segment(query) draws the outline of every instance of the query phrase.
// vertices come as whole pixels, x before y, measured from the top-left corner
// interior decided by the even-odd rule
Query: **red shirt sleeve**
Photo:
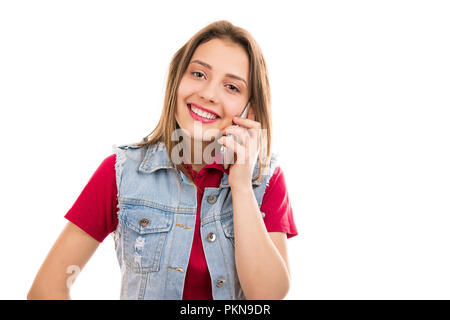
[[[90,235],[97,241],[101,242],[112,232],[116,229],[118,221],[117,218],[117,190],[115,170],[115,165],[116,155],[114,154],[105,159],[96,170],[79,196],[71,208],[64,217],[73,223]]]
[[[297,229],[293,217],[293,213],[289,198],[284,176],[284,175],[279,165],[275,170],[271,178],[264,194],[260,210],[265,213],[264,221],[268,232],[282,232],[286,233],[288,238],[298,235]]]

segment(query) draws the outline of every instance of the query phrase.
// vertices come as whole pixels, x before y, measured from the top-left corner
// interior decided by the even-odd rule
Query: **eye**
[[[201,78],[201,76],[204,76],[203,73],[195,71],[190,73],[193,75],[195,76],[193,77],[200,78]],[[199,75],[200,75],[200,76],[196,76]]]
[[[231,84],[230,84],[226,86],[229,86],[230,89],[236,92],[240,92],[238,88],[235,86]]]

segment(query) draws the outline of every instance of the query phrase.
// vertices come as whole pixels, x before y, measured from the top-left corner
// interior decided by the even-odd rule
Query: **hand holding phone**
[[[229,166],[234,160],[234,152],[225,146],[223,144],[220,149],[220,151],[222,155],[222,160],[223,160],[222,164],[224,169],[227,169]],[[250,103],[249,101],[240,116],[242,118],[246,118],[249,110]],[[232,134],[228,134],[225,136],[232,136]]]

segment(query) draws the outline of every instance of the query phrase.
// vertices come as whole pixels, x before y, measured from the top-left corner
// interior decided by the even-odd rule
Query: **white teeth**
[[[201,116],[205,118],[212,119],[216,117],[206,112],[203,112]]]
[[[212,114],[195,107],[191,105],[190,106],[192,111],[196,114],[204,118],[210,119],[214,119],[218,117]]]

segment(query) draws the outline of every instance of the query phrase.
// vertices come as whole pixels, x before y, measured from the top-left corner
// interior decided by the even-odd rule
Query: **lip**
[[[194,120],[199,121],[203,123],[209,123],[216,122],[219,118],[220,120],[220,116],[219,116],[214,112],[204,108],[196,104],[192,103],[188,103],[187,106],[189,112],[191,116]],[[195,107],[203,110],[217,116],[217,118],[215,119],[207,119],[199,116],[193,112],[189,106],[189,105],[193,105]]]

